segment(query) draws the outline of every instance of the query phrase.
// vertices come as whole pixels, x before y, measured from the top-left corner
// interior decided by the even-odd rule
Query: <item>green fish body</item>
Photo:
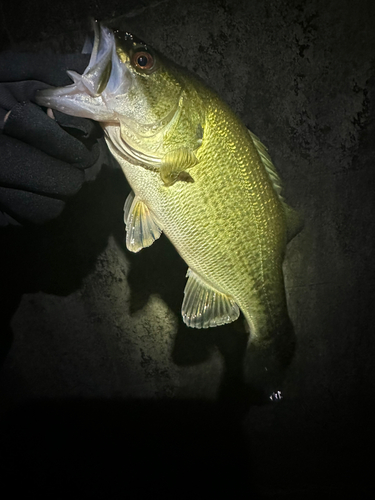
[[[128,249],[135,252],[150,245],[164,232],[188,266],[188,276],[182,308],[183,321],[190,327],[204,328],[226,324],[236,320],[241,310],[248,323],[252,339],[267,339],[288,320],[282,266],[287,243],[299,229],[299,216],[282,200],[280,180],[265,148],[218,96],[193,75],[164,58],[128,33],[118,33],[101,26],[101,32],[96,31],[96,40],[89,65],[83,75],[71,74],[74,83],[69,87],[40,91],[38,103],[75,115],[91,118],[102,123],[109,149],[120,165],[132,189],[124,207]]]

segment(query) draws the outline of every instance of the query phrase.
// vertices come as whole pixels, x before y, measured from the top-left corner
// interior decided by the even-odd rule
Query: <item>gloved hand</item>
[[[43,223],[56,217],[63,211],[67,197],[75,194],[81,187],[85,179],[94,177],[101,166],[99,138],[102,134],[100,127],[94,122],[86,119],[68,116],[56,111],[47,112],[33,102],[35,91],[51,86],[62,86],[72,83],[65,71],[70,68],[82,74],[88,63],[89,56],[81,54],[60,55],[56,54],[28,54],[9,52],[3,52],[0,57],[0,227],[12,223]]]

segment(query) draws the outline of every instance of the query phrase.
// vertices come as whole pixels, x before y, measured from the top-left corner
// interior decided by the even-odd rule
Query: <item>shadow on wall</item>
[[[94,269],[97,257],[106,247],[109,235],[123,230],[122,213],[124,199],[129,188],[121,171],[104,167],[95,182],[86,184],[76,196],[68,201],[65,210],[59,218],[42,226],[9,227],[1,230],[0,256],[2,264],[2,277],[0,285],[1,304],[0,317],[1,332],[0,343],[1,360],[5,355],[11,344],[11,332],[9,324],[19,304],[22,294],[41,291],[57,295],[65,296],[80,288],[83,279]]]

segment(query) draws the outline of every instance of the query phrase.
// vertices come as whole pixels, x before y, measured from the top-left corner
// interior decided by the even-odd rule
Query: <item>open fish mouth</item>
[[[112,30],[95,22],[94,27],[94,43],[89,63],[82,75],[74,71],[66,71],[74,83],[67,86],[42,90],[36,93],[36,101],[39,105],[55,109],[70,115],[93,119],[99,121],[118,121],[117,115],[114,109],[115,103],[115,97],[127,93],[132,83],[131,75],[125,63],[121,61],[117,54],[115,36]]]

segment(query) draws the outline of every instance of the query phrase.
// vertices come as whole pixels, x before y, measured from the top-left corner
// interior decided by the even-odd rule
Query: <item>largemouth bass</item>
[[[287,242],[295,235],[299,226],[299,217],[285,202],[281,195],[281,182],[266,149],[219,97],[196,77],[167,59],[129,33],[114,31],[102,26],[96,29],[94,45],[89,65],[82,75],[68,71],[74,83],[69,86],[41,91],[37,98],[38,104],[70,114],[99,121],[103,127],[109,149],[120,165],[132,189],[124,207],[128,249],[134,253],[151,245],[164,232],[188,266],[187,279],[182,306],[182,319],[190,328],[206,328],[226,324],[238,319],[241,310],[246,319],[253,340],[270,338],[275,331],[281,331],[288,318],[282,267]]]

